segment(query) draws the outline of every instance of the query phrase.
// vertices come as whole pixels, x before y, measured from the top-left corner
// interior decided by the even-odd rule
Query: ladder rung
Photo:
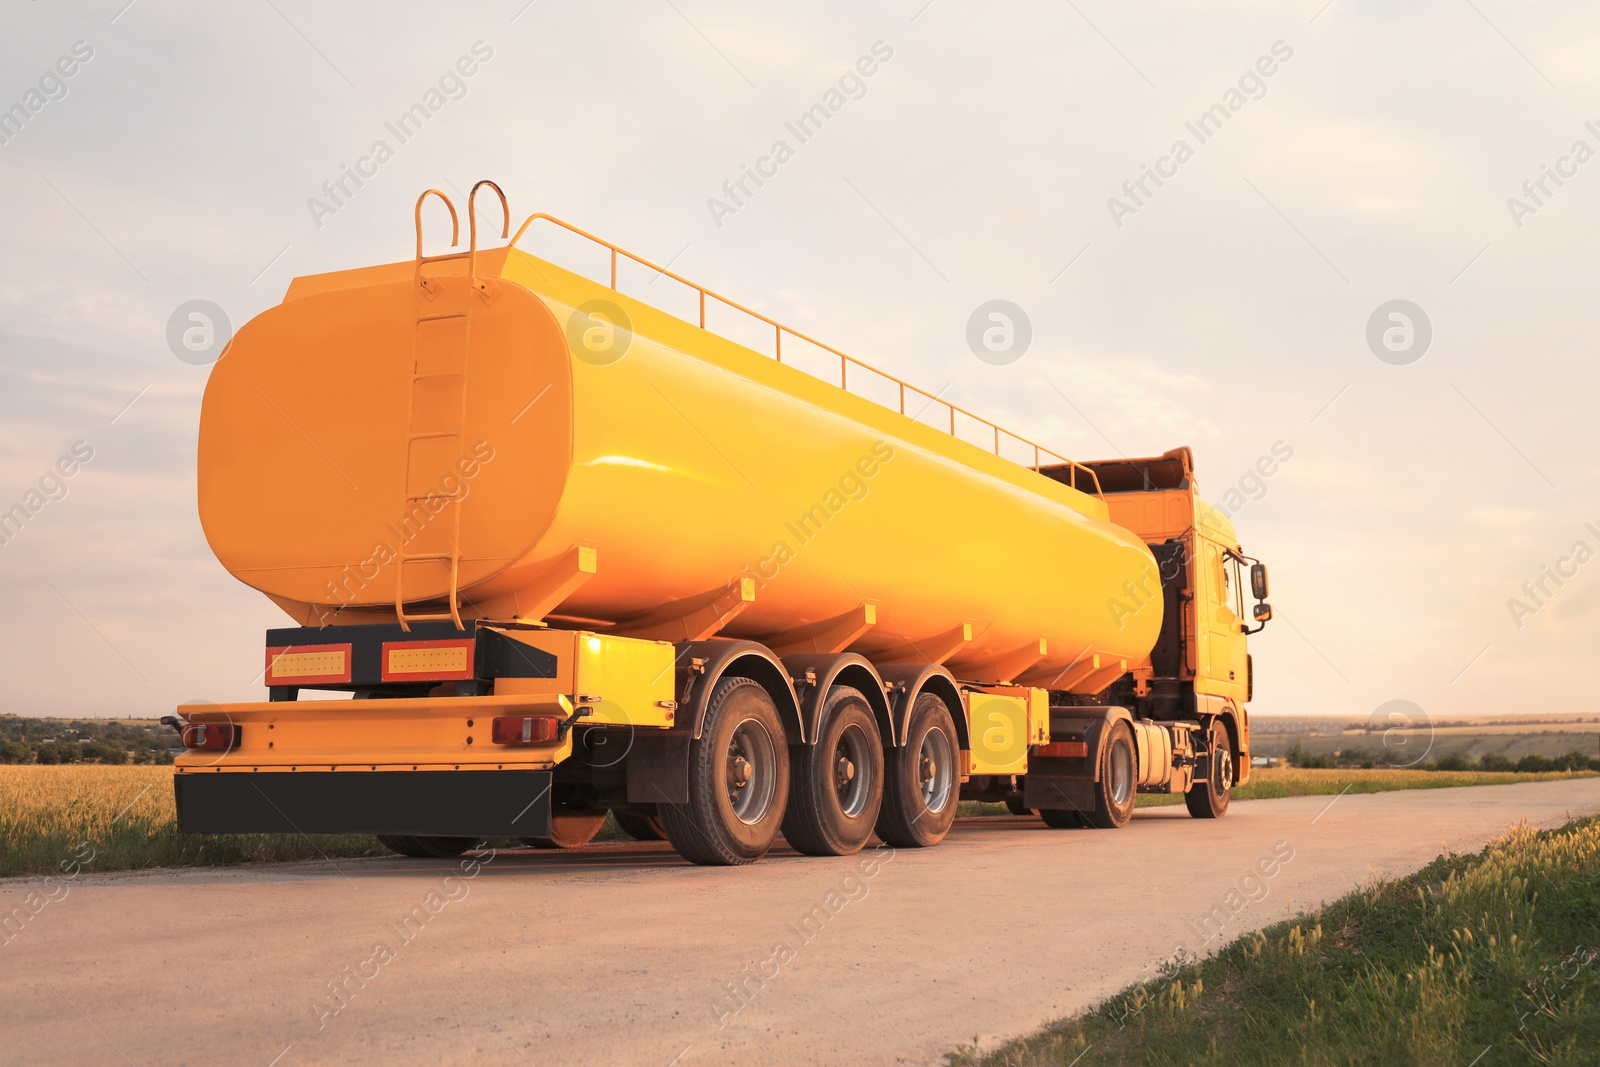
[[[450,612],[440,613],[408,614],[402,613],[400,617],[408,622],[423,621],[454,620],[455,616]]]
[[[454,557],[450,554],[440,554],[402,555],[399,560],[402,562],[425,561],[451,561]]]
[[[470,252],[458,252],[420,257],[416,262],[425,263],[440,262],[452,260],[469,258],[471,254]]]

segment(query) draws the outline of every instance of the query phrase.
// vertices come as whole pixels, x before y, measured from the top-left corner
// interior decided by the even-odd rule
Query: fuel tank
[[[1134,614],[1110,606],[1156,573],[1151,553],[1136,535],[1110,521],[1104,501],[525,252],[507,247],[440,264],[423,285],[412,261],[296,279],[283,302],[245,324],[212,370],[203,401],[199,443],[199,512],[211,548],[226,568],[305,624],[395,621],[397,598],[407,613],[444,610],[475,617],[654,633],[683,619],[681,639],[715,632],[797,649],[807,642],[849,647],[879,661],[947,662],[961,678],[1016,681],[1091,693],[1150,652],[1161,623],[1161,597]]]

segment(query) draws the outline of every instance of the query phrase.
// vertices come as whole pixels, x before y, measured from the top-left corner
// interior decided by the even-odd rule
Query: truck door
[[[1202,557],[1199,578],[1203,585],[1196,599],[1203,637],[1199,666],[1209,684],[1199,687],[1205,691],[1231,697],[1237,702],[1243,703],[1247,682],[1246,639],[1243,633],[1242,592],[1237,561],[1228,556],[1224,547],[1208,539],[1202,539]]]

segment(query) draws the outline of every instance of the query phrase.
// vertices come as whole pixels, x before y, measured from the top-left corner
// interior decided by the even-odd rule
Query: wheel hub
[[[732,815],[745,825],[755,825],[768,815],[774,798],[776,753],[772,739],[761,722],[746,718],[735,727],[729,740],[725,765],[725,786]]]
[[[847,756],[840,755],[836,764],[836,782],[841,787],[849,784],[856,776],[856,766]]]

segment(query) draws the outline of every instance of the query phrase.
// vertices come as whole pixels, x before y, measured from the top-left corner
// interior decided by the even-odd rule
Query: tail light
[[[493,719],[491,733],[493,743],[500,745],[530,745],[546,743],[557,739],[559,725],[562,720],[558,718],[534,716],[530,717],[498,717]]]
[[[1088,746],[1086,741],[1064,741],[1049,743],[1039,746],[1036,754],[1041,757],[1052,758],[1082,758],[1088,756]]]
[[[203,750],[231,750],[239,744],[242,730],[233,723],[204,723],[184,726],[182,733],[182,742],[185,748]]]

